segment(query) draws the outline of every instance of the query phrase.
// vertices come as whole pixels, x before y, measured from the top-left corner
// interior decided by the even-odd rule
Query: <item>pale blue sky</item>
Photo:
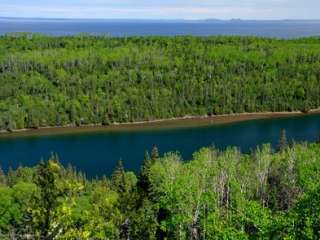
[[[233,18],[250,19],[320,19],[320,0],[0,0],[0,16],[7,17],[49,17],[66,18],[127,18],[131,19],[135,18],[144,19],[204,19],[208,18],[229,19]]]

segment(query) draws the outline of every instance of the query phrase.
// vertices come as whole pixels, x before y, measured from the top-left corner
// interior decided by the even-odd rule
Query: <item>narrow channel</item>
[[[6,172],[10,168],[14,169],[20,166],[32,166],[37,164],[41,159],[45,159],[49,157],[51,152],[57,153],[62,164],[66,165],[70,164],[85,173],[89,178],[97,176],[110,175],[120,159],[123,161],[124,165],[127,170],[138,171],[143,161],[145,150],[151,150],[155,144],[159,149],[160,153],[172,151],[179,151],[185,161],[190,159],[193,152],[205,147],[213,145],[221,150],[229,146],[236,146],[240,148],[242,152],[247,152],[264,143],[271,143],[275,149],[277,146],[281,130],[285,129],[289,140],[298,142],[305,141],[316,141],[320,135],[320,114],[289,117],[255,120],[234,123],[183,128],[179,127],[171,129],[167,129],[124,131],[114,131],[110,132],[106,131],[76,134],[42,135],[36,135],[20,137],[4,137],[0,138],[0,165]]]

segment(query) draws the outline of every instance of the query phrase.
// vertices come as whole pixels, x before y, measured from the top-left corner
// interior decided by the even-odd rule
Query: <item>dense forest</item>
[[[246,112],[307,110],[320,107],[320,38],[310,38],[291,40],[285,40],[249,37],[193,37],[189,36],[165,37],[127,37],[120,38],[104,36],[92,36],[86,35],[53,37],[20,33],[0,36],[0,130],[11,130],[25,128],[37,128],[43,126],[72,126],[88,124],[111,124],[115,122],[128,122],[195,115],[211,115]]]
[[[150,154],[146,152],[144,163],[139,173],[126,172],[120,161],[111,178],[89,179],[71,167],[64,167],[59,163],[58,156],[54,155],[49,159],[32,168],[23,167],[0,174],[0,225],[1,239],[147,239],[189,239],[194,240],[209,239],[320,239],[320,143],[288,144],[283,134],[277,151],[272,150],[269,145],[260,146],[250,154],[241,154],[237,148],[229,148],[223,151],[213,148],[204,148],[195,153],[191,161],[183,162],[178,153],[168,153],[161,157],[155,147]]]

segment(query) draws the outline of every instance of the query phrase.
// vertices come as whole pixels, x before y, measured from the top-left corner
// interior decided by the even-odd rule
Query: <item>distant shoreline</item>
[[[265,112],[243,113],[224,114],[211,116],[206,115],[200,116],[188,116],[164,119],[158,119],[146,121],[142,121],[122,123],[115,122],[109,125],[96,124],[92,124],[77,126],[68,125],[64,126],[57,126],[41,127],[34,129],[27,128],[14,130],[11,132],[4,130],[0,130],[0,138],[13,137],[28,136],[51,135],[83,133],[106,132],[132,131],[150,130],[157,130],[179,128],[197,127],[233,123],[252,120],[276,118],[295,116],[302,116],[320,113],[320,108],[314,109],[306,113],[300,111],[284,112]]]
[[[170,22],[174,23],[181,22],[187,22],[185,23],[192,22],[232,22],[316,22],[320,21],[320,18],[300,19],[291,18],[275,19],[261,19],[229,18],[224,18],[226,19],[220,18],[181,18],[89,18],[83,18],[61,17],[42,17],[38,16],[32,17],[7,16],[6,16],[0,16],[0,20],[13,20],[11,21],[20,20],[25,20],[46,21],[50,20],[55,21],[99,21],[122,22]]]
[[[291,39],[312,38],[320,35],[320,20],[316,19],[276,19],[272,20],[262,19],[258,20],[252,19],[124,19],[74,18],[47,18],[35,17],[25,18],[0,16],[0,23],[5,23],[0,26],[0,36],[22,33],[37,34],[50,37],[60,37],[85,35],[100,36],[106,36],[112,38],[143,37],[162,37],[185,36],[205,37],[220,36],[235,36],[265,38],[278,40],[283,39]]]

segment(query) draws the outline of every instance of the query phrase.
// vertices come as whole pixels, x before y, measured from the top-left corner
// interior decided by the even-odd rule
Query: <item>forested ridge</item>
[[[189,115],[209,115],[247,112],[308,110],[320,106],[320,38],[310,38],[291,40],[283,40],[249,37],[193,37],[189,36],[169,37],[135,37],[121,38],[102,36],[88,36],[84,35],[53,37],[30,34],[9,34],[0,38],[0,130],[11,130],[25,128],[36,128],[44,126],[55,126],[97,124],[107,125],[116,122],[128,122],[178,117]]]
[[[283,134],[278,150],[274,152],[268,144],[258,148],[250,154],[241,154],[237,148],[229,148],[223,151],[213,148],[204,148],[195,153],[191,161],[183,162],[178,153],[170,153],[160,156],[156,147],[150,154],[146,153],[144,163],[139,173],[126,172],[120,161],[111,178],[106,177],[88,180],[83,173],[77,171],[71,167],[64,167],[59,163],[58,156],[54,155],[49,159],[32,168],[20,167],[5,174],[0,170],[0,229],[1,239],[144,239],[190,239],[194,240],[211,239],[320,239],[320,143],[305,143],[289,145]]]

